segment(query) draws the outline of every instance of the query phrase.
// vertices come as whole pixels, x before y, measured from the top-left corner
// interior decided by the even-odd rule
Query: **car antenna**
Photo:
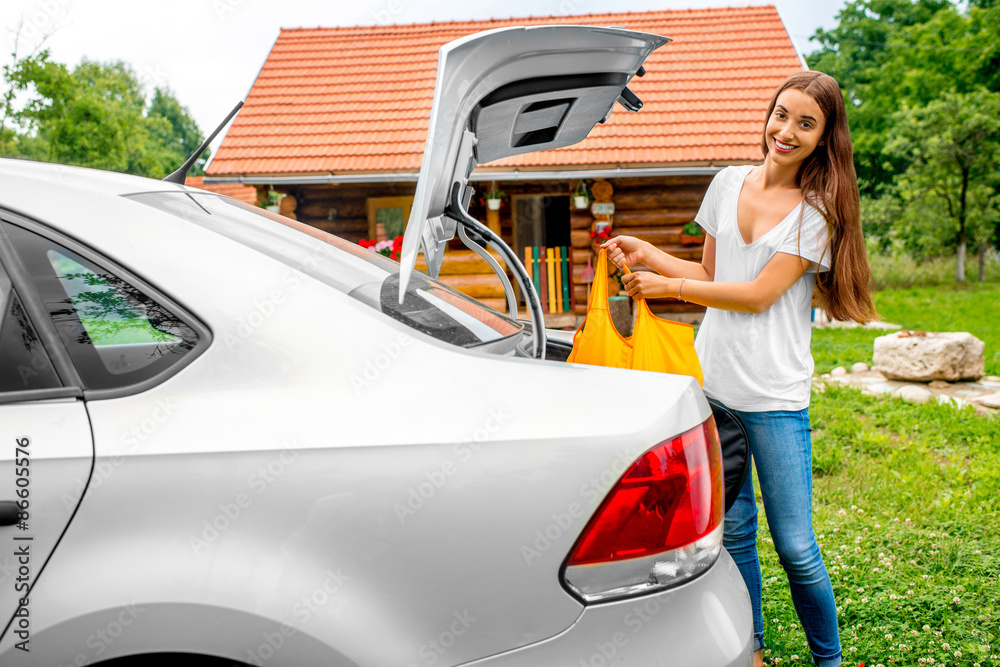
[[[184,185],[187,173],[206,149],[210,143],[216,136],[231,120],[243,106],[244,102],[240,101],[225,119],[205,141],[183,164],[180,168],[162,179],[164,181],[171,182]]]

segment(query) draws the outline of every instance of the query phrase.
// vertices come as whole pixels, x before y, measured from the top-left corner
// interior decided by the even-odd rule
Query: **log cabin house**
[[[702,245],[682,243],[683,226],[693,220],[712,176],[725,165],[761,163],[761,130],[770,94],[787,75],[805,67],[773,5],[736,8],[674,10],[401,25],[282,29],[240,112],[206,171],[205,187],[233,184],[252,185],[262,200],[272,191],[286,194],[281,212],[354,242],[400,234],[407,219],[424,148],[440,45],[469,34],[505,26],[561,23],[611,25],[669,36],[673,41],[652,54],[645,64],[646,74],[629,85],[645,104],[635,115],[618,108],[581,143],[560,149],[517,156],[478,166],[471,179],[478,187],[470,212],[499,232],[520,257],[532,257],[532,248],[567,249],[565,299],[556,297],[548,306],[547,325],[574,328],[586,310],[589,271],[594,259],[591,231],[608,224],[612,234],[636,235],[679,257],[700,261]],[[501,284],[487,264],[455,239],[446,251],[440,280],[502,311],[506,309]],[[650,305],[675,320],[698,321],[703,307],[666,298]],[[480,200],[490,189],[504,191],[499,210],[492,210]],[[596,199],[578,209],[572,198],[582,184]],[[562,288],[557,249],[554,277]]]

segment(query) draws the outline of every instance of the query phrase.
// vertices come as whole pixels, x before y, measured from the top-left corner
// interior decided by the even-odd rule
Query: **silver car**
[[[457,232],[470,247],[496,249],[527,293],[534,294],[515,256],[467,213],[470,172],[479,162],[578,142],[620,102],[639,108],[626,84],[664,37],[608,28],[550,26],[493,30],[443,46],[425,156],[400,264],[303,224],[221,196],[162,181],[47,164],[0,160],[0,666],[146,665],[154,655],[179,665],[440,666],[616,665],[745,666],[752,660],[750,602],[740,575],[721,543],[724,490],[717,433],[705,395],[690,377],[567,364],[567,335],[545,330],[533,301],[531,323],[490,309],[435,280],[444,246]],[[430,275],[412,271],[421,245]]]

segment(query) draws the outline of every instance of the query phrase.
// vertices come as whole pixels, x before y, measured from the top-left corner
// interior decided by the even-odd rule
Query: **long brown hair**
[[[860,220],[860,199],[853,159],[853,152],[843,97],[835,79],[821,72],[803,71],[791,75],[777,90],[771,100],[765,121],[770,118],[779,95],[787,89],[797,89],[812,97],[818,104],[826,119],[823,141],[802,164],[797,175],[797,184],[802,192],[804,200],[819,210],[826,220],[831,248],[832,267],[830,271],[816,274],[816,288],[820,301],[833,319],[865,323],[878,317],[871,298],[872,275],[864,243]],[[761,147],[766,156],[769,150],[765,127]]]

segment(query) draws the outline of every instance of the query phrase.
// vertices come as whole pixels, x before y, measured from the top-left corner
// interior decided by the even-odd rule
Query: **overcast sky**
[[[0,0],[0,64],[9,64],[17,25],[23,19],[20,54],[34,49],[42,35],[52,33],[45,45],[55,61],[75,66],[82,58],[101,61],[123,60],[129,63],[152,91],[155,86],[168,87],[189,110],[205,135],[212,131],[237,101],[245,97],[282,27],[345,26],[533,16],[565,16],[575,14],[769,4],[776,5],[800,54],[817,48],[809,39],[818,27],[831,28],[846,0],[784,0],[745,2],[709,0],[444,0],[214,0],[139,1],[133,0]],[[212,143],[215,150],[222,136]]]

